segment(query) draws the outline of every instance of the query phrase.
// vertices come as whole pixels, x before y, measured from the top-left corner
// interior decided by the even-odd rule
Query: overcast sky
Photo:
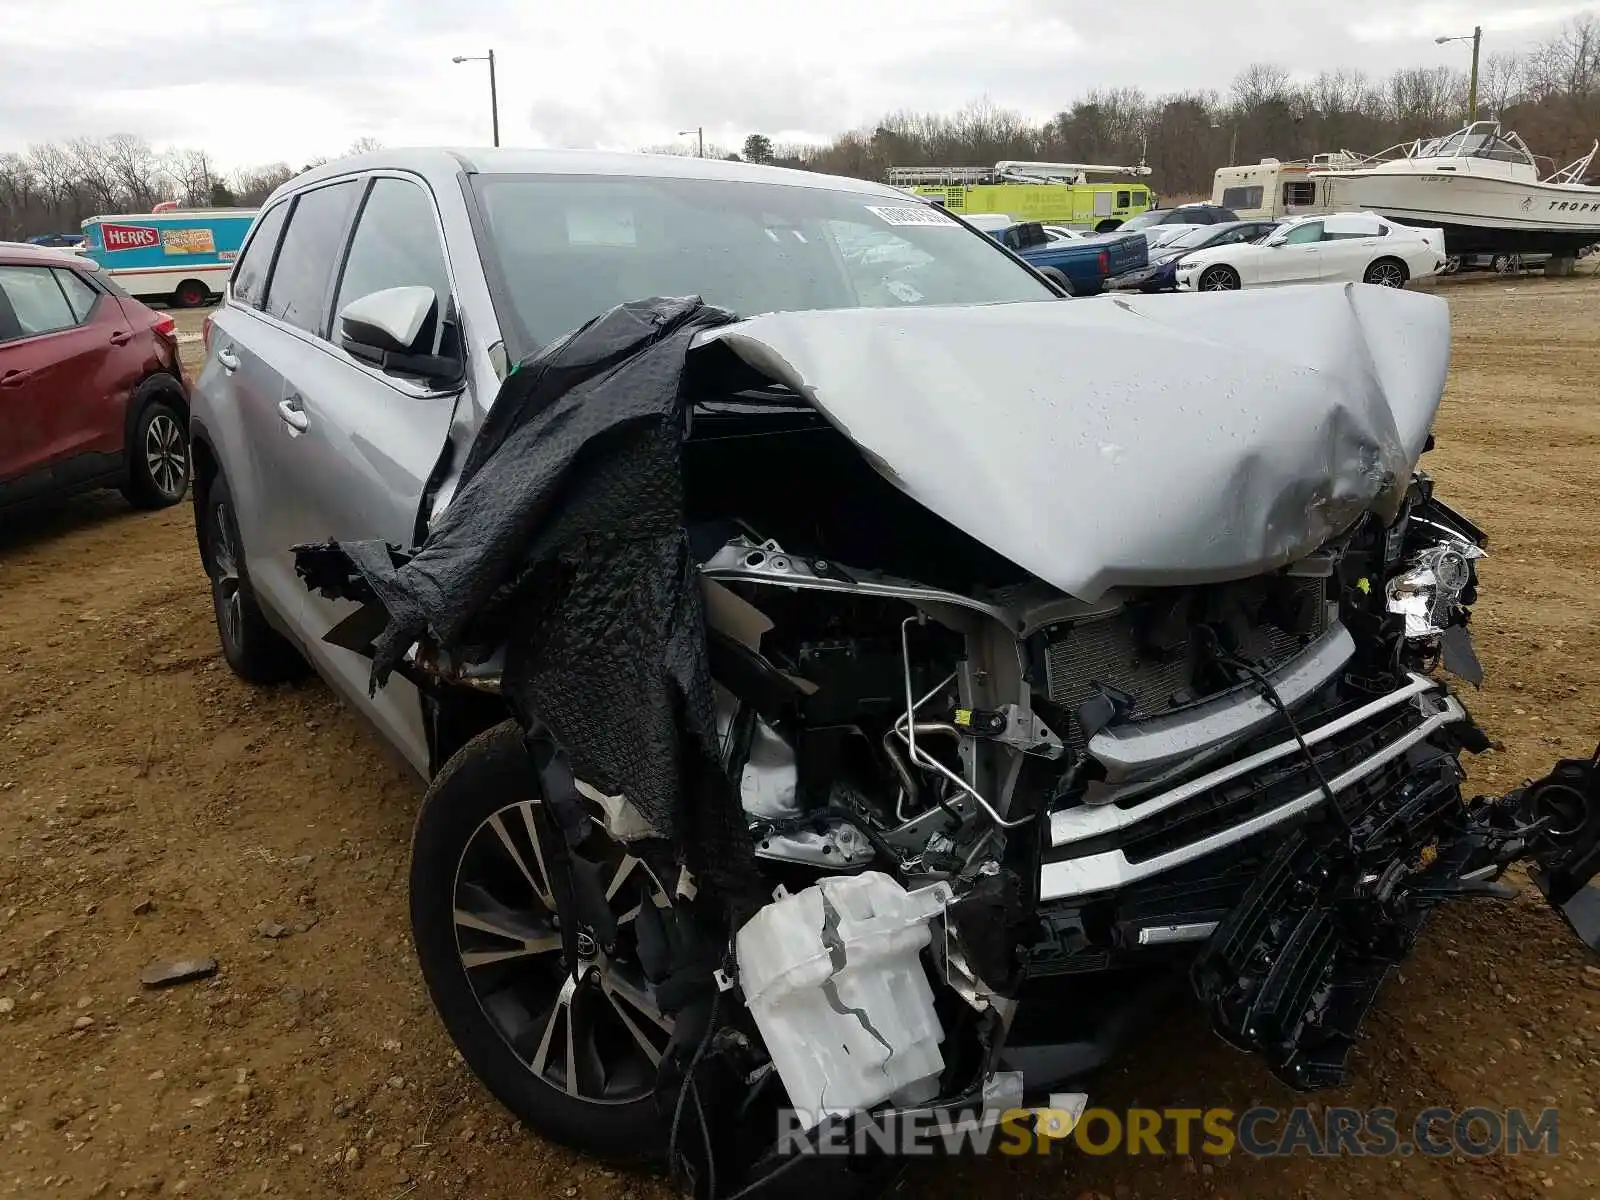
[[[674,141],[679,131],[703,124],[709,142],[735,149],[752,130],[783,140],[819,140],[897,109],[951,110],[982,96],[1035,117],[1048,116],[1091,87],[1134,85],[1151,92],[1227,86],[1239,69],[1254,61],[1273,61],[1299,76],[1352,65],[1378,77],[1399,66],[1467,65],[1467,44],[1435,45],[1433,37],[1485,28],[1485,53],[1526,48],[1578,13],[1600,10],[1598,0],[1241,0],[1217,5],[1171,0],[1092,4],[1085,0],[600,0],[212,0],[151,6],[120,0],[0,0],[0,150],[20,150],[31,142],[132,131],[157,144],[204,147],[225,167],[338,153],[358,137],[373,136],[390,146],[489,143],[486,64],[451,64],[450,57],[496,47],[503,143],[632,149]]]

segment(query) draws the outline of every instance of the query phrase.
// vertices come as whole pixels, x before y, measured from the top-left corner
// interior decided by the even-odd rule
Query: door
[[[0,444],[0,481],[15,481],[27,475],[38,488],[103,476],[120,468],[123,449],[125,404],[134,380],[129,378],[128,357],[118,352],[132,339],[131,329],[116,301],[96,290],[70,269],[30,264],[0,265]]]
[[[1323,221],[1310,221],[1290,227],[1281,239],[1263,246],[1253,256],[1257,269],[1256,282],[1264,285],[1315,281],[1320,278],[1322,253]]]
[[[1362,282],[1369,264],[1380,255],[1380,227],[1376,219],[1362,214],[1343,214],[1326,217],[1323,229],[1321,279],[1345,282]]]
[[[293,574],[292,559],[272,535],[274,506],[283,502],[277,449],[282,437],[276,406],[282,397],[282,380],[275,361],[291,340],[262,316],[270,277],[293,200],[285,200],[262,214],[233,275],[230,303],[218,309],[213,318],[210,354],[195,386],[207,397],[213,438],[217,443],[233,499],[234,513],[254,591],[278,619],[295,628],[303,589]]]
[[[313,351],[284,361],[284,476],[293,501],[283,509],[287,521],[276,533],[287,545],[328,540],[379,539],[402,548],[414,545],[425,485],[446,443],[459,387],[444,389],[415,378],[386,373],[350,354],[339,345],[338,313],[351,301],[396,286],[427,286],[438,297],[434,318],[423,330],[420,352],[460,359],[461,347],[451,299],[452,290],[433,197],[419,182],[394,175],[373,178],[360,207],[342,268],[333,287],[329,323]],[[353,704],[365,712],[421,771],[427,768],[427,750],[418,698],[412,686],[396,676],[372,698],[368,695],[371,661],[321,639],[357,606],[306,592],[303,599],[308,648],[321,672]],[[283,253],[288,254],[296,232],[292,222]]]

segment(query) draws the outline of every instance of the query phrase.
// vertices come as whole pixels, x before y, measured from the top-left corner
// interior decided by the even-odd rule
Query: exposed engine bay
[[[745,1194],[795,1167],[771,1145],[778,1109],[799,1111],[809,1132],[887,1110],[1003,1110],[1086,1077],[1177,989],[1203,1003],[1217,1032],[1298,1090],[1338,1085],[1364,1015],[1436,904],[1455,897],[1506,896],[1500,873],[1527,858],[1540,888],[1586,943],[1600,949],[1600,761],[1565,760],[1545,779],[1502,797],[1463,797],[1461,757],[1491,744],[1447,679],[1482,680],[1469,629],[1487,534],[1440,500],[1419,464],[1441,388],[1449,335],[1435,301],[1368,288],[1283,292],[1321,321],[1290,321],[1262,370],[1282,391],[1207,437],[1215,413],[1196,403],[1160,437],[1207,439],[1159,478],[1125,437],[1136,398],[1103,386],[1067,418],[1020,385],[992,399],[995,439],[946,419],[975,405],[935,376],[989,365],[1017,334],[1081,319],[1103,337],[1175,337],[1187,363],[1246,378],[1235,358],[1273,336],[1227,308],[1266,314],[1282,297],[1195,308],[1181,331],[1153,329],[1160,306],[1008,306],[898,314],[776,314],[699,334],[670,396],[638,409],[661,435],[611,440],[631,454],[581,473],[607,520],[580,514],[572,541],[540,543],[537,563],[458,589],[518,611],[478,626],[434,603],[450,570],[479,570],[475,511],[458,500],[416,556],[368,544],[300,548],[307,586],[390,609],[374,662],[416,681],[439,717],[461,690],[505,694],[526,722],[547,805],[568,829],[595,821],[679,886],[661,905],[681,927],[639,954],[674,1032],[659,1067],[674,1156],[702,1194]],[[692,880],[682,835],[722,833],[694,802],[730,786],[749,872]],[[663,805],[634,742],[668,748],[686,798],[677,811]],[[540,422],[572,419],[558,396],[503,444],[536,456]],[[671,475],[648,514],[627,490],[640,462]],[[378,623],[358,614],[328,636],[370,650]],[[1056,464],[1052,430],[1089,424],[1075,458]],[[923,416],[941,434],[924,454],[908,424]],[[760,891],[750,914],[725,903],[740,885]],[[967,322],[977,330],[957,353],[938,343]],[[702,651],[710,687],[703,716],[694,684]],[[1147,495],[1157,516],[1118,521]],[[883,345],[918,351],[887,370]],[[1015,457],[984,460],[991,440],[1015,447]],[[704,742],[715,761],[710,787],[696,756]],[[671,671],[630,673],[652,653]],[[508,520],[507,544],[539,543]]]

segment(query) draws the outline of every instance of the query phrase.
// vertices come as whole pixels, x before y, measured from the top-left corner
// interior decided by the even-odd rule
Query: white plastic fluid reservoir
[[[912,1103],[933,1098],[944,1065],[939,1047],[943,1034],[919,954],[931,938],[929,922],[951,895],[944,884],[910,893],[884,873],[868,872],[828,879],[794,894],[780,894],[741,928],[735,941],[740,985],[792,1104],[809,1129],[827,1115],[844,1115],[886,1102]]]

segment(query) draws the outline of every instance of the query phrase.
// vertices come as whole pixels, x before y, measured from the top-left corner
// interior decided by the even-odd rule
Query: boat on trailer
[[[1369,157],[1343,155],[1311,168],[1309,177],[1326,183],[1320,202],[1330,211],[1374,211],[1403,224],[1443,228],[1450,255],[1543,252],[1559,258],[1574,258],[1583,248],[1600,242],[1600,187],[1585,182],[1600,146],[1597,140],[1587,155],[1548,175],[1541,174],[1540,161],[1516,133],[1503,130],[1497,121],[1476,121],[1447,136],[1403,144]]]

